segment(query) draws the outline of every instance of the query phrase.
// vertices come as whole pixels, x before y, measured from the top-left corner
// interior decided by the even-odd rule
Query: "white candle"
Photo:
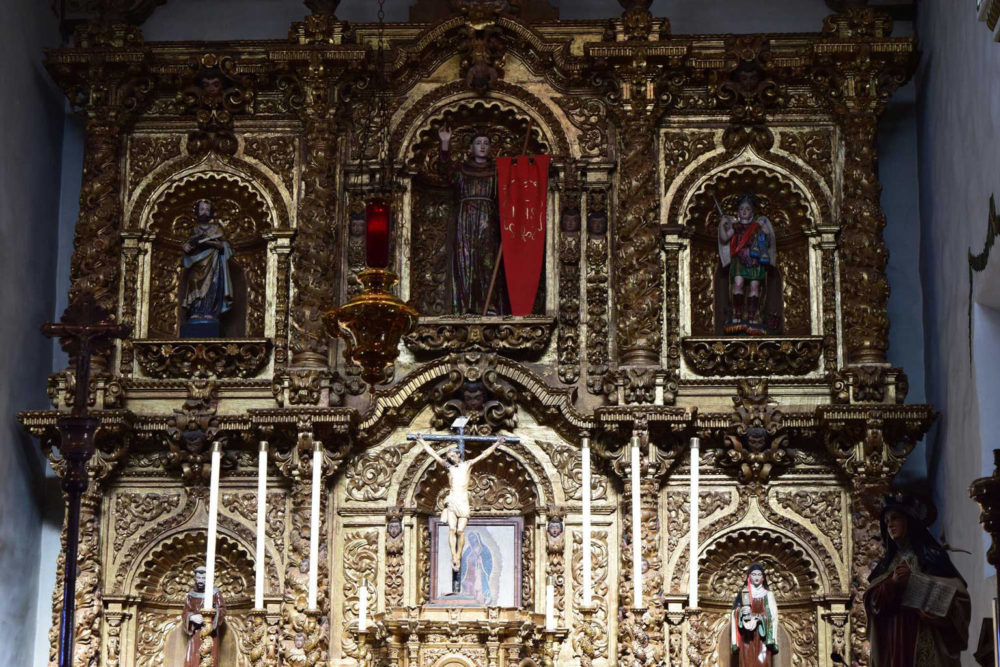
[[[689,548],[689,608],[698,608],[698,568],[699,532],[699,470],[700,458],[699,454],[700,444],[699,438],[693,437],[690,442],[691,446],[690,455],[690,486],[689,531],[690,537]]]
[[[209,499],[207,537],[206,572],[205,595],[204,609],[210,610],[214,608],[215,570],[217,530],[221,457],[221,444],[218,440],[212,444],[211,457],[210,494]]]
[[[267,453],[268,445],[266,441],[261,441],[259,446],[258,469],[256,541],[255,584],[254,605],[256,609],[263,609],[265,557],[265,537],[267,466]]]
[[[320,493],[322,458],[322,445],[320,441],[315,441],[314,446],[312,466],[312,479],[310,517],[310,542],[308,594],[308,610],[317,610],[318,587],[320,512]]]
[[[545,629],[550,632],[555,631],[556,627],[554,611],[555,613],[554,585],[550,579],[546,586],[545,611]]]
[[[368,594],[366,581],[364,579],[359,590],[359,605],[358,628],[359,632],[364,632],[367,628],[368,598]]]
[[[591,496],[592,492],[589,438],[584,437],[582,441],[582,508],[583,514],[582,543],[582,604],[589,608],[592,604],[592,536],[591,513]]]
[[[643,605],[642,582],[642,558],[640,486],[640,462],[639,441],[637,437],[633,437],[631,451],[631,481],[632,495],[631,499],[632,529],[633,590],[633,608],[640,609]]]

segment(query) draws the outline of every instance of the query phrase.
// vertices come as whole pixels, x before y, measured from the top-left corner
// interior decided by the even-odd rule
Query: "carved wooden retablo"
[[[750,562],[763,563],[781,612],[777,635],[781,665],[830,665],[831,650],[847,647],[863,665],[867,659],[862,590],[880,542],[871,504],[933,420],[931,405],[906,405],[907,375],[886,362],[888,289],[875,133],[887,100],[915,68],[915,41],[891,37],[889,17],[855,3],[806,35],[672,35],[669,20],[649,14],[650,0],[621,0],[622,14],[612,20],[564,22],[544,0],[419,0],[408,22],[383,25],[385,52],[377,54],[379,27],[339,21],[335,1],[314,1],[284,41],[144,43],[139,22],[156,4],[96,15],[79,26],[73,46],[47,52],[45,67],[87,119],[83,187],[71,271],[72,294],[90,292],[134,332],[97,364],[90,386],[91,407],[103,420],[83,507],[76,620],[78,664],[168,665],[191,570],[203,558],[212,441],[223,441],[217,581],[226,602],[227,650],[237,665],[715,665],[727,660],[731,598]],[[525,317],[453,313],[454,229],[463,205],[445,174],[439,129],[448,125],[459,161],[475,136],[488,136],[493,156],[551,155],[543,269],[533,314]],[[472,433],[518,435],[472,469],[470,510],[473,518],[521,518],[524,534],[502,556],[519,560],[518,608],[430,605],[432,563],[430,521],[441,512],[445,473],[404,439],[407,432],[444,432],[462,415]],[[370,389],[324,326],[323,314],[359,293],[366,255],[365,205],[385,171],[374,136],[385,137],[394,187],[389,268],[401,277],[397,295],[422,314],[385,381]],[[193,202],[209,197],[232,250],[236,300],[220,338],[180,339],[180,286]],[[746,192],[773,228],[774,259],[742,253],[762,238],[728,246],[747,281],[720,261],[720,212],[735,217]],[[62,471],[55,420],[73,404],[73,374],[61,371],[49,379],[53,409],[19,416]],[[269,442],[264,609],[253,611],[257,442]],[[690,438],[700,437],[697,610],[688,608]],[[592,608],[583,608],[582,442],[592,451]],[[323,443],[319,559],[308,563],[313,441]],[[644,610],[631,611],[634,539],[640,540]],[[306,607],[310,567],[318,569],[318,612]],[[552,582],[556,632],[544,632],[547,583]],[[356,632],[362,586],[367,588],[369,634]],[[633,489],[629,442],[642,445],[638,487]],[[371,106],[378,95],[389,96],[387,129]],[[632,526],[631,494],[640,493],[640,526]]]

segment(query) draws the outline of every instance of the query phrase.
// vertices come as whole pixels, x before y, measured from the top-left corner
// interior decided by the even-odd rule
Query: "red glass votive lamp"
[[[369,268],[387,269],[389,262],[390,230],[390,208],[388,202],[380,198],[375,198],[368,202],[365,209],[366,227],[366,263]]]

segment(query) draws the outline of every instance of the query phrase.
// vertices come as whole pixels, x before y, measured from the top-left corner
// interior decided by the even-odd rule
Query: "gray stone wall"
[[[41,64],[42,48],[59,44],[57,21],[48,3],[35,0],[12,0],[4,4],[4,19],[0,28],[0,75],[5,100],[0,106],[0,379],[0,586],[5,602],[0,608],[0,665],[31,665],[37,613],[41,518],[46,486],[43,462],[35,443],[23,434],[16,420],[17,410],[46,407],[45,380],[51,369],[52,345],[39,334],[39,326],[53,316],[57,254],[63,103]],[[40,631],[49,631],[47,622]]]
[[[918,77],[919,159],[921,230],[921,268],[924,298],[925,343],[928,399],[941,411],[938,427],[928,443],[929,468],[942,513],[939,524],[947,527],[945,536],[950,544],[973,551],[973,555],[953,554],[954,561],[969,582],[973,598],[973,624],[971,642],[975,643],[982,617],[987,614],[993,573],[985,565],[986,538],[978,523],[978,507],[967,497],[970,481],[991,471],[991,450],[999,444],[996,433],[998,355],[1000,351],[999,318],[978,306],[974,357],[970,357],[968,251],[979,252],[985,239],[989,196],[1000,193],[1000,46],[976,18],[975,2],[959,3],[949,0],[927,0],[921,3],[917,24],[924,55]],[[993,387],[977,382],[977,376],[991,378]],[[964,665],[975,664],[967,654]],[[991,263],[1000,263],[999,255]]]

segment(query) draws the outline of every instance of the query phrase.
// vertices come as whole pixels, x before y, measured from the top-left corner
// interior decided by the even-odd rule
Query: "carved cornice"
[[[254,378],[269,364],[273,342],[268,339],[181,339],[177,340],[135,340],[133,344],[137,361],[147,377],[159,379],[184,378],[220,379],[225,378]]]
[[[554,318],[543,316],[523,317],[489,317],[477,318],[445,317],[421,318],[412,332],[403,338],[407,348],[415,352],[428,352],[437,353],[467,351],[516,351],[541,353],[548,347],[555,324]]]
[[[701,376],[781,375],[804,375],[817,369],[823,346],[823,336],[813,336],[806,338],[684,338],[681,347],[685,361],[694,372]]]

